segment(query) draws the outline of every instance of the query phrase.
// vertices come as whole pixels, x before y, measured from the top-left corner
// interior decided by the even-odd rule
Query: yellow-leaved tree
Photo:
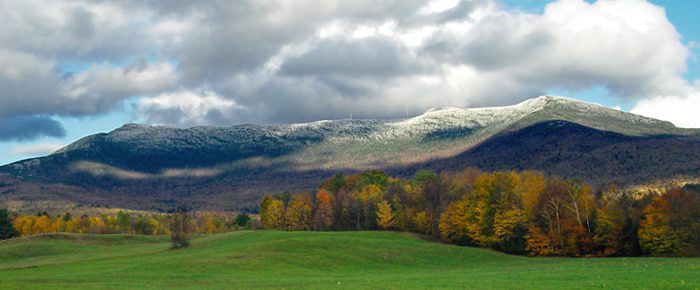
[[[312,204],[311,198],[309,194],[304,193],[300,194],[293,195],[292,199],[289,206],[286,211],[285,219],[289,230],[309,230],[311,229],[313,209]]]
[[[386,200],[382,200],[377,203],[377,224],[383,229],[389,229],[393,228],[396,222],[394,212],[390,204]]]
[[[282,229],[285,225],[284,216],[285,218],[285,207],[283,202],[269,195],[265,195],[261,203],[260,210],[260,218],[262,223],[264,227],[274,229]]]

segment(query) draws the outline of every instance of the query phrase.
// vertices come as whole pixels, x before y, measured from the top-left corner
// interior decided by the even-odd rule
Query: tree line
[[[0,239],[38,234],[62,232],[77,233],[110,234],[168,235],[172,233],[173,224],[182,223],[177,214],[136,214],[120,211],[114,215],[103,214],[94,216],[85,215],[73,216],[69,213],[52,216],[45,212],[34,214],[17,214],[12,217],[9,212],[0,209]],[[187,225],[182,226],[192,233],[215,233],[226,232],[241,229],[249,229],[256,226],[255,222],[246,212],[237,215],[204,213],[188,213]]]
[[[678,188],[670,188],[664,192],[639,195],[623,192],[614,185],[594,189],[579,179],[564,179],[531,171],[517,172],[513,171],[483,172],[471,168],[460,172],[439,174],[429,171],[419,171],[412,179],[392,178],[380,171],[374,170],[347,176],[339,174],[322,183],[314,194],[306,192],[265,195],[260,203],[260,218],[263,226],[271,229],[294,230],[393,230],[411,232],[435,236],[448,243],[496,249],[507,253],[537,256],[632,256],[645,255],[668,256],[697,256],[700,252],[700,199],[697,194]]]

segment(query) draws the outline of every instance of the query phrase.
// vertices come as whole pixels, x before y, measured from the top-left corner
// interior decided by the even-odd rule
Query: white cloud
[[[673,96],[660,96],[640,101],[630,112],[650,117],[669,121],[680,127],[695,128],[700,128],[700,87],[697,81],[695,87],[687,88],[687,93]]]
[[[156,93],[169,88],[175,85],[177,81],[173,65],[166,63],[151,64],[144,60],[139,60],[126,67],[113,67],[106,63],[94,66],[83,72],[74,75],[67,81],[62,90],[62,94],[71,99],[90,98],[97,96],[101,98],[110,97],[110,96],[119,100],[130,96]]]
[[[65,145],[50,143],[41,143],[39,144],[34,144],[23,146],[17,147],[13,149],[12,154],[16,156],[40,156],[47,155],[54,152]]]
[[[220,124],[232,118],[231,114],[236,110],[242,109],[235,102],[225,99],[211,91],[204,89],[197,92],[193,91],[182,91],[171,93],[166,93],[150,98],[145,98],[138,101],[135,105],[135,111],[143,118],[152,123],[170,124],[186,126]]]

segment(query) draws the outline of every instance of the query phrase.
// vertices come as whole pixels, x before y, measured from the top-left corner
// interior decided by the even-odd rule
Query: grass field
[[[700,289],[700,258],[592,258],[588,259],[516,257],[481,249],[459,247],[421,240],[413,235],[387,232],[292,232],[258,231],[254,232],[239,232],[195,237],[190,248],[170,251],[167,237],[110,235],[57,234],[31,237],[0,242],[0,289],[49,289],[200,288],[235,288],[248,289],[271,288],[363,289],[454,288],[528,288],[532,289],[571,288]]]

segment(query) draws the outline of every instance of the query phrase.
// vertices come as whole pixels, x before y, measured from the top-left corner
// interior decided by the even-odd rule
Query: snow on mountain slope
[[[227,127],[196,127],[184,129],[166,126],[128,124],[111,132],[88,136],[56,152],[51,156],[92,162],[90,167],[71,167],[80,171],[94,172],[95,167],[131,170],[156,173],[184,168],[217,168],[216,172],[253,164],[283,165],[298,169],[333,169],[352,168],[356,169],[398,165],[454,156],[497,134],[549,120],[565,120],[597,129],[629,135],[684,135],[696,131],[680,129],[669,123],[563,97],[541,96],[512,106],[464,109],[451,107],[430,109],[423,114],[409,119],[391,120],[329,120],[287,125],[254,125],[246,124]],[[37,162],[20,162],[26,166]]]
[[[257,204],[262,193],[309,190],[339,171],[348,173],[371,169],[385,170],[398,176],[411,176],[418,170],[454,171],[473,166],[488,170],[533,169],[567,177],[581,177],[598,184],[609,182],[631,183],[677,177],[698,177],[700,133],[697,129],[679,129],[669,123],[566,98],[545,96],[532,99],[513,106],[465,109],[449,107],[432,109],[419,116],[397,120],[329,120],[287,125],[238,125],[227,127],[204,127],[182,128],[129,124],[110,132],[88,136],[48,156],[26,160],[0,167],[0,193],[0,201],[28,203],[51,200],[69,200],[82,204],[148,209],[161,209],[183,204],[197,208],[234,209]]]
[[[512,126],[528,117],[536,116],[529,123],[553,119],[560,119],[573,121],[601,129],[606,129],[604,124],[595,124],[614,121],[627,123],[631,126],[639,126],[636,130],[643,134],[668,133],[677,131],[675,127],[669,123],[563,97],[542,96],[511,106],[483,108],[470,108],[466,109],[451,107],[429,109],[423,114],[409,119],[393,120],[327,120],[287,125],[238,125],[227,127],[196,127],[185,129],[166,126],[159,126],[128,124],[109,133],[108,138],[113,142],[134,142],[140,146],[153,147],[180,146],[176,141],[185,139],[190,146],[202,146],[215,145],[219,142],[247,143],[267,138],[280,140],[301,138],[312,139],[322,139],[327,142],[340,143],[349,141],[382,142],[392,142],[398,139],[422,138],[432,133],[460,128],[464,129],[496,131]],[[85,141],[79,141],[58,151],[60,153],[81,148],[87,145]]]

